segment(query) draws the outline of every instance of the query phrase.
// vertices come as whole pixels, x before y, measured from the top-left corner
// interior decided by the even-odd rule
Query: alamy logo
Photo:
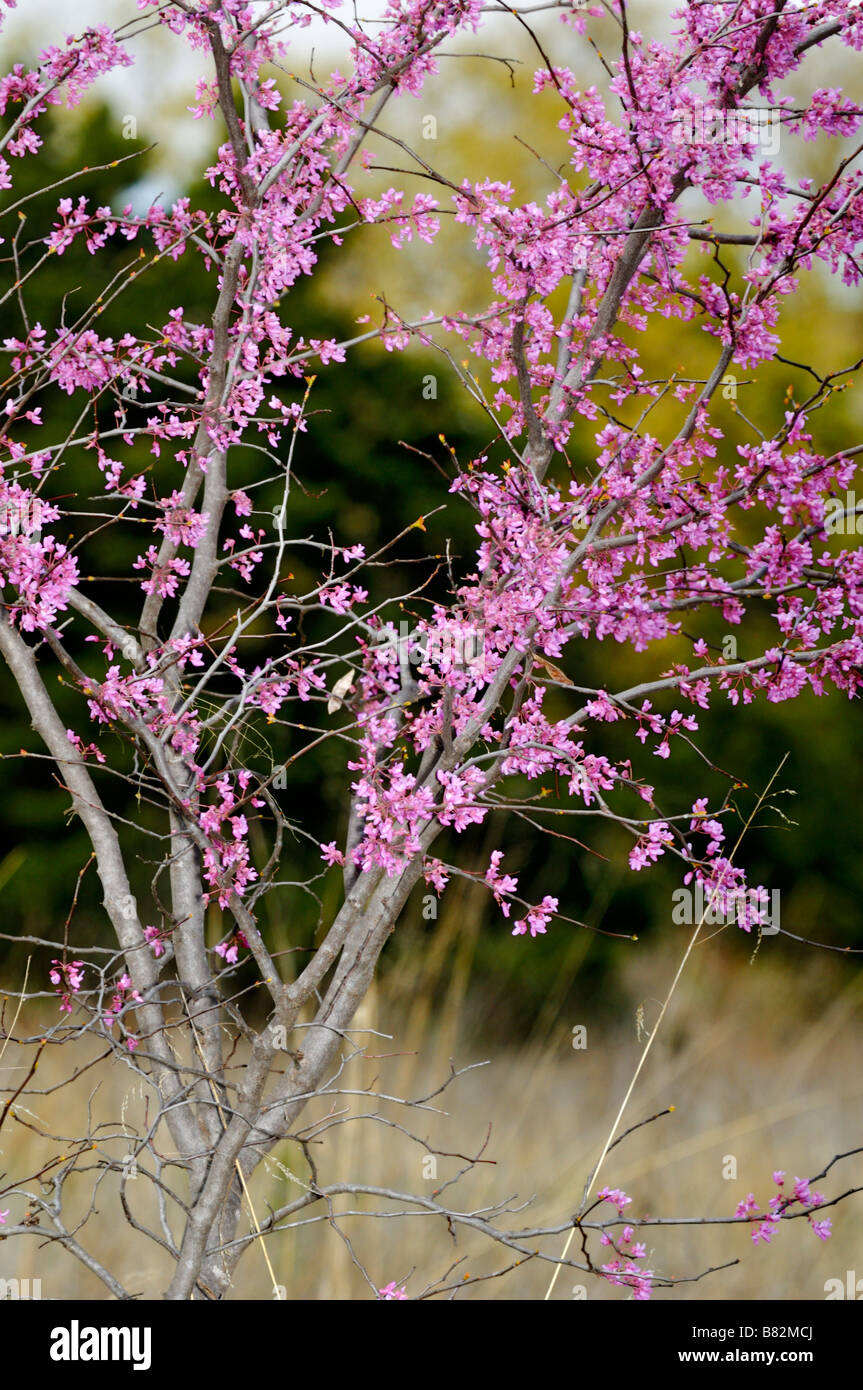
[[[757,145],[767,153],[776,155],[780,144],[781,124],[779,111],[768,108],[742,110],[713,108],[709,106],[697,106],[690,109],[682,109],[675,112],[672,121],[671,140],[676,146],[715,144],[738,145]]]
[[[848,491],[844,500],[837,498],[827,498],[824,529],[827,534],[843,534],[856,535],[863,534],[863,500],[859,505],[855,491]]]
[[[718,890],[714,888],[706,892],[703,882],[697,881],[694,892],[690,887],[681,887],[672,892],[672,922],[678,925],[703,922],[708,925],[738,925],[749,931],[754,925],[763,936],[779,934],[780,926],[780,889],[769,893],[762,888]]]
[[[859,1301],[863,1300],[863,1278],[858,1279],[855,1271],[847,1270],[844,1283],[840,1278],[829,1278],[824,1285],[824,1289],[827,1301],[834,1300],[844,1300]]]
[[[484,646],[482,634],[467,624],[438,629],[431,627],[416,629],[407,620],[401,620],[397,634],[394,625],[389,624],[384,633],[387,643],[415,665],[445,671],[453,667],[473,670],[480,674],[483,666]]]
[[[17,500],[6,499],[0,502],[0,539],[4,539],[8,536],[15,538],[22,536],[38,542],[41,538],[41,529],[43,505],[40,498],[31,496]]]
[[[0,1301],[41,1300],[41,1279],[23,1279],[19,1281],[17,1278],[8,1279],[2,1278],[0,1282]]]
[[[151,1365],[151,1329],[143,1327],[128,1328],[80,1326],[78,1320],[72,1320],[70,1327],[55,1327],[51,1333],[50,1359],[58,1362],[81,1361],[124,1361],[133,1363],[133,1370],[148,1370]]]

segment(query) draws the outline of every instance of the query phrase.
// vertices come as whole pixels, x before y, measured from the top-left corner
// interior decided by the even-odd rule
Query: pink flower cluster
[[[604,1231],[600,1238],[601,1245],[614,1248],[617,1258],[601,1265],[602,1273],[607,1282],[617,1287],[629,1288],[635,1301],[647,1301],[651,1299],[654,1278],[653,1271],[637,1263],[646,1257],[646,1248],[643,1243],[634,1241],[634,1228],[625,1225],[618,1239]],[[620,1189],[612,1189],[606,1186],[597,1194],[598,1200],[608,1202],[615,1207],[620,1216],[632,1200]]]
[[[379,1301],[407,1301],[407,1295],[403,1287],[398,1287],[395,1281],[391,1282],[378,1290],[377,1296]]]
[[[103,1016],[103,1022],[106,1029],[110,1032],[126,1006],[133,1001],[140,1002],[142,998],[140,992],[133,988],[131,978],[124,972],[118,981],[110,1003]],[[135,1036],[127,1033],[126,1042],[129,1050],[134,1051],[138,1046],[138,1041]]]
[[[217,944],[214,949],[227,963],[232,965],[238,962],[240,948],[248,948],[249,943],[244,934],[239,928],[235,928],[230,938]]]
[[[751,1234],[754,1245],[761,1243],[769,1244],[779,1222],[794,1208],[806,1213],[807,1222],[817,1237],[823,1241],[830,1237],[833,1223],[829,1217],[817,1221],[812,1214],[826,1201],[823,1194],[812,1190],[808,1179],[795,1178],[791,1192],[786,1191],[785,1172],[777,1169],[773,1174],[773,1180],[777,1190],[768,1200],[766,1213]],[[761,1210],[752,1193],[736,1205],[735,1216],[739,1219],[753,1219]]]
[[[84,975],[84,962],[80,961],[64,962],[54,958],[51,963],[52,967],[49,972],[49,978],[60,996],[60,1011],[72,1013],[72,996],[78,992],[82,987]]]

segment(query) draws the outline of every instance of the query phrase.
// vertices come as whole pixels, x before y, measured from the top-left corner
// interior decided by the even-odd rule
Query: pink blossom
[[[546,895],[539,906],[529,910],[526,919],[516,921],[511,935],[525,935],[529,928],[531,937],[546,933],[546,928],[558,907],[558,898]]]
[[[407,1301],[407,1295],[403,1287],[398,1287],[394,1280],[382,1288],[378,1290],[378,1299],[381,1301]]]
[[[154,925],[149,925],[144,928],[145,938],[151,946],[154,957],[158,959],[165,953],[165,946],[160,929]]]
[[[55,958],[51,963],[52,967],[49,972],[49,979],[56,988],[56,992],[60,995],[60,1011],[68,1013],[72,1013],[72,997],[82,988],[84,976],[84,962],[80,961],[63,962]]]
[[[631,1203],[632,1199],[625,1194],[621,1189],[614,1189],[604,1186],[597,1194],[598,1200],[609,1202],[617,1208],[618,1213],[622,1215],[624,1208]]]

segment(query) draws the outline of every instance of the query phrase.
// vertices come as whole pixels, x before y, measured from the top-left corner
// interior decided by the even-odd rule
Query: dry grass
[[[344,1084],[414,1098],[443,1081],[452,1055],[459,1067],[488,1057],[489,1065],[467,1073],[433,1103],[446,1113],[414,1110],[356,1095],[335,1102],[352,1120],[325,1129],[314,1146],[320,1182],[350,1181],[428,1194],[464,1165],[457,1159],[439,1158],[437,1180],[427,1177],[426,1148],[476,1153],[491,1125],[488,1159],[448,1193],[454,1207],[479,1208],[507,1197],[532,1203],[529,1215],[511,1221],[563,1221],[574,1207],[640,1054],[635,1018],[641,1004],[649,1027],[673,972],[680,939],[667,934],[664,949],[630,951],[622,976],[628,1000],[616,1025],[601,1024],[586,998],[577,1017],[546,1016],[519,1045],[489,1048],[472,1035],[471,952],[458,953],[455,925],[447,923],[422,961],[391,972],[366,1005],[356,1027],[379,1029],[393,1039],[367,1038],[367,1058],[353,1062]],[[810,953],[792,963],[780,944],[765,944],[753,965],[739,962],[720,939],[697,950],[635,1092],[626,1124],[674,1104],[675,1112],[636,1133],[610,1155],[601,1178],[630,1192],[633,1214],[728,1215],[749,1190],[764,1204],[777,1166],[801,1176],[814,1174],[837,1152],[860,1145],[863,1079],[858,1060],[863,977],[851,964]],[[835,1209],[833,1239],[821,1244],[802,1220],[781,1227],[771,1248],[753,1248],[748,1231],[730,1226],[648,1232],[649,1265],[681,1278],[739,1256],[740,1265],[657,1296],[680,1299],[821,1298],[826,1280],[861,1265],[863,1196]],[[460,1233],[456,1246],[441,1219],[420,1214],[402,1218],[345,1216],[339,1226],[378,1285],[413,1274],[407,1289],[415,1293],[463,1256],[458,1274],[491,1273],[512,1259],[474,1233]],[[297,1218],[303,1225],[269,1238],[270,1257],[289,1299],[351,1299],[371,1296],[346,1243],[315,1207]],[[122,1063],[110,1061],[52,1097],[33,1098],[19,1115],[39,1128],[74,1136],[88,1097],[95,1118],[112,1124],[101,1150],[118,1158],[125,1150],[119,1118],[130,1128],[142,1122],[145,1107],[139,1082]],[[102,1176],[94,1212],[79,1238],[129,1288],[145,1298],[158,1297],[169,1277],[169,1260],[153,1243],[129,1230],[119,1205],[117,1176]],[[44,1297],[104,1298],[104,1285],[61,1249],[30,1238],[0,1243],[0,1277],[41,1278]],[[251,1185],[258,1216],[301,1193],[308,1171],[298,1145],[287,1142]],[[0,1168],[19,1181],[57,1151],[33,1130],[12,1122],[3,1130]],[[470,1297],[537,1299],[545,1292],[551,1267],[534,1260],[512,1274],[475,1285]],[[266,1299],[274,1296],[260,1248],[252,1246],[241,1263],[233,1298]],[[830,1197],[863,1180],[863,1157],[842,1164],[822,1185]],[[85,1212],[95,1170],[70,1183],[69,1221]],[[141,1176],[127,1187],[133,1211],[153,1219],[151,1186]],[[344,1198],[335,1207],[393,1212],[393,1203]],[[407,1126],[424,1141],[415,1144],[385,1123],[356,1117],[375,1113]],[[54,1049],[38,1073],[40,1084],[59,1076],[60,1049]],[[553,1296],[570,1299],[581,1276],[564,1270]],[[588,1297],[621,1299],[626,1293],[587,1279]],[[588,1048],[572,1049],[574,1023],[588,1025]],[[24,1202],[10,1193],[0,1204],[21,1218]],[[2,1068],[24,1064],[22,1050],[8,1050]],[[737,1180],[722,1177],[729,1154],[737,1158]],[[559,1238],[542,1248],[560,1250]]]

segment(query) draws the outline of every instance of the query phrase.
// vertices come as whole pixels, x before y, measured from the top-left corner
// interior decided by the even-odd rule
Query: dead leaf
[[[344,673],[334,685],[327,705],[327,710],[329,714],[335,713],[342,707],[344,702],[343,698],[353,686],[354,674],[351,669]]]
[[[536,655],[534,658],[535,663],[542,667],[554,680],[566,686],[573,686],[574,682],[570,679],[566,673],[542,656]]]

